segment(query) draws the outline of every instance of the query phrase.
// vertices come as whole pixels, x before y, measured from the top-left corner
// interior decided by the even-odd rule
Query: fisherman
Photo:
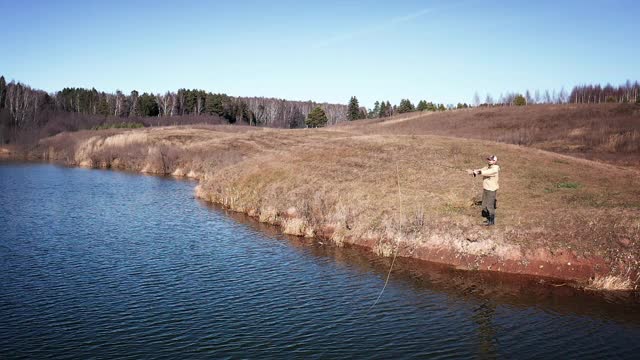
[[[489,226],[495,225],[495,221],[497,200],[496,195],[497,195],[500,167],[496,164],[498,160],[496,155],[492,155],[487,158],[488,165],[483,168],[475,170],[468,170],[469,175],[477,176],[482,174],[483,180],[482,214],[487,220],[486,225]]]

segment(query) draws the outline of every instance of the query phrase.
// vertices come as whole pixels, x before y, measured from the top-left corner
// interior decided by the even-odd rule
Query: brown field
[[[281,226],[285,233],[329,239],[338,245],[361,245],[382,256],[398,255],[450,264],[460,268],[532,274],[574,280],[585,286],[619,289],[635,288],[639,283],[640,237],[640,179],[637,164],[639,118],[637,106],[570,106],[566,105],[517,108],[487,108],[432,114],[413,113],[383,121],[366,120],[325,129],[282,130],[216,125],[92,131],[65,133],[43,140],[30,153],[30,157],[61,161],[74,165],[123,169],[198,178],[197,196],[252,216],[261,221]],[[464,169],[482,167],[484,156],[497,153],[502,167],[496,227],[482,228],[478,202],[482,183],[465,174]],[[610,161],[585,161],[586,157]]]
[[[438,135],[487,140],[532,147],[564,154],[626,166],[640,167],[640,106],[635,104],[609,104],[573,105],[537,105],[521,107],[494,107],[458,110],[439,113],[411,113],[402,115],[407,121],[401,118],[383,121],[375,120],[366,120],[362,125],[354,123],[342,125],[346,128],[360,129],[363,133],[370,133],[390,135]]]

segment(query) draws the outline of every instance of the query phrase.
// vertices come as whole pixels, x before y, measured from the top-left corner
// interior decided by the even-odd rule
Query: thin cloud
[[[393,18],[390,22],[391,24],[395,24],[407,22],[423,16],[432,11],[432,9],[423,9],[421,10],[404,16]]]
[[[378,25],[355,30],[350,32],[341,33],[318,42],[313,45],[313,48],[320,48],[327,47],[334,44],[354,39],[381,32],[385,30],[400,24],[412,21],[425,15],[432,11],[432,9],[424,9],[402,16],[392,18],[389,20]]]

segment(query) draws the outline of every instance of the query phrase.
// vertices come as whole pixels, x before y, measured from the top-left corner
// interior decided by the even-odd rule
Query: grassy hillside
[[[484,109],[430,115],[412,114],[382,122],[368,120],[326,129],[279,130],[234,126],[197,126],[126,130],[114,129],[61,134],[44,140],[31,153],[32,157],[61,160],[76,165],[125,169],[153,173],[195,177],[201,180],[196,192],[199,197],[251,215],[263,222],[280,225],[285,233],[329,239],[338,245],[362,245],[383,256],[397,255],[445,263],[461,268],[533,274],[573,280],[596,287],[633,288],[638,284],[640,252],[640,179],[638,170],[538,150],[561,138],[560,132],[572,133],[573,127],[600,126],[596,120],[580,120],[578,115],[593,108],[567,108],[568,116],[558,107],[547,107]],[[480,181],[465,174],[464,169],[483,167],[485,155],[497,153],[502,167],[496,228],[482,228],[478,202],[481,189]],[[575,125],[555,125],[554,140],[534,136],[527,147],[479,139],[508,141],[508,133],[518,133],[517,124],[532,129],[543,129],[542,125],[530,125],[535,121],[545,124],[560,117],[575,118]],[[639,115],[624,114],[597,130],[607,139],[631,119],[632,135]],[[604,154],[604,148],[591,144],[593,154]],[[608,114],[617,111],[615,107],[603,107],[599,113]],[[440,135],[475,137],[466,139]],[[576,142],[587,144],[587,136]],[[493,129],[487,124],[502,124]]]
[[[351,128],[359,132],[392,135],[439,135],[478,139],[521,145],[626,166],[640,167],[640,105],[632,104],[593,104],[589,105],[537,105],[521,107],[504,107],[468,109],[437,113],[411,113],[388,120],[370,120],[360,123],[344,124],[344,128]]]

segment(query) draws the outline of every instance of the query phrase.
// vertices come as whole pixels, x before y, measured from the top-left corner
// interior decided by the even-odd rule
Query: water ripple
[[[263,358],[430,358],[441,359],[479,357],[531,358],[571,358],[632,357],[640,348],[640,316],[638,302],[570,293],[548,292],[502,279],[496,283],[479,275],[463,274],[437,268],[416,274],[417,265],[400,261],[380,302],[368,311],[383,285],[390,261],[347,249],[337,249],[271,233],[259,224],[246,223],[192,199],[193,183],[123,173],[62,168],[48,165],[11,165],[0,165],[0,277],[0,352],[3,358]]]

